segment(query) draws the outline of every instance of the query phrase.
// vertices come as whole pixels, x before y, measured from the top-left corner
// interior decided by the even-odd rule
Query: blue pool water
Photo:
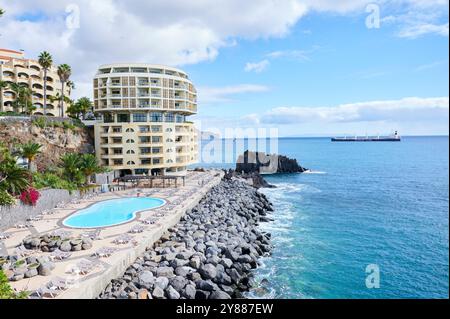
[[[137,212],[154,208],[159,207],[165,204],[164,200],[156,198],[136,198],[124,198],[102,201],[77,212],[64,220],[63,224],[69,227],[80,228],[92,228],[112,226],[130,221],[135,218]]]
[[[256,279],[269,279],[267,297],[286,298],[449,298],[449,137],[404,137],[401,143],[331,143],[328,138],[288,138],[279,140],[279,153],[295,158],[304,166],[316,170],[317,174],[291,174],[266,176],[269,182],[275,184],[278,188],[262,190],[274,204],[276,210],[273,216],[275,222],[263,224],[263,228],[272,233],[274,248],[272,256],[262,259],[264,265],[255,271]],[[380,272],[380,288],[368,289],[365,283],[366,267],[369,263],[378,265]],[[232,164],[204,164],[202,166],[232,167]]]

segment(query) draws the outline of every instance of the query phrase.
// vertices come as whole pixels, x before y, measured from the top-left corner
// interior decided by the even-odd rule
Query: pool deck
[[[143,254],[145,250],[161,237],[167,229],[176,225],[184,213],[196,205],[209,190],[220,182],[224,172],[213,170],[203,172],[197,172],[189,171],[186,177],[186,185],[178,188],[142,188],[140,196],[157,197],[167,201],[166,205],[139,213],[134,220],[120,225],[100,228],[100,239],[94,240],[92,249],[72,252],[68,259],[55,262],[55,268],[50,276],[37,276],[10,283],[17,291],[34,291],[48,283],[53,278],[59,277],[65,279],[70,285],[68,289],[60,292],[55,298],[70,299],[87,299],[96,298],[112,279],[120,277],[130,265],[134,263],[135,259]],[[44,215],[42,220],[31,222],[32,227],[23,229],[11,228],[3,231],[11,236],[7,239],[0,240],[0,255],[13,254],[17,247],[23,239],[31,235],[35,236],[59,230],[71,231],[71,237],[78,237],[82,234],[97,229],[77,229],[64,226],[61,222],[70,215],[79,210],[100,201],[124,197],[133,197],[137,196],[138,189],[103,193],[75,204],[69,204],[62,208],[55,208],[54,213],[50,215]],[[134,239],[131,243],[119,245],[113,243],[114,239],[126,233],[135,225],[141,225],[146,227],[142,233],[134,234],[128,234]],[[81,260],[88,260],[95,263],[95,268],[86,275],[73,274],[69,271]],[[97,250],[104,247],[109,247],[117,249],[110,257],[102,258],[92,256]],[[149,225],[144,225],[141,221],[150,217],[155,217],[156,223]],[[38,251],[31,256],[48,256],[51,254]]]

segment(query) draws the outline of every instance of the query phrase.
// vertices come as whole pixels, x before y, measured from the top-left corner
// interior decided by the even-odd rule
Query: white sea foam
[[[323,171],[319,171],[307,170],[308,171],[304,171],[303,174],[317,174],[321,175],[323,174],[327,174],[327,173]]]

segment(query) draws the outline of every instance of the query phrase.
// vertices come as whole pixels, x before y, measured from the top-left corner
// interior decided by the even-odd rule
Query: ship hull
[[[350,139],[352,138],[332,138],[331,141],[334,142],[399,142],[402,140],[399,138],[356,138]]]

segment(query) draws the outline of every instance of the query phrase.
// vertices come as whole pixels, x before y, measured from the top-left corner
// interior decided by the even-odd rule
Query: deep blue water
[[[263,266],[255,271],[257,280],[268,278],[266,297],[285,298],[449,298],[449,160],[448,137],[404,137],[401,143],[332,143],[326,138],[279,139],[278,152],[298,160],[301,165],[319,172],[315,174],[289,174],[266,176],[269,182],[275,184],[277,188],[263,190],[275,205],[274,222],[261,226],[272,234],[275,248],[271,257],[262,258]],[[366,267],[370,264],[376,264],[380,271],[380,288],[366,288]],[[203,164],[203,166],[232,167],[232,164]]]

